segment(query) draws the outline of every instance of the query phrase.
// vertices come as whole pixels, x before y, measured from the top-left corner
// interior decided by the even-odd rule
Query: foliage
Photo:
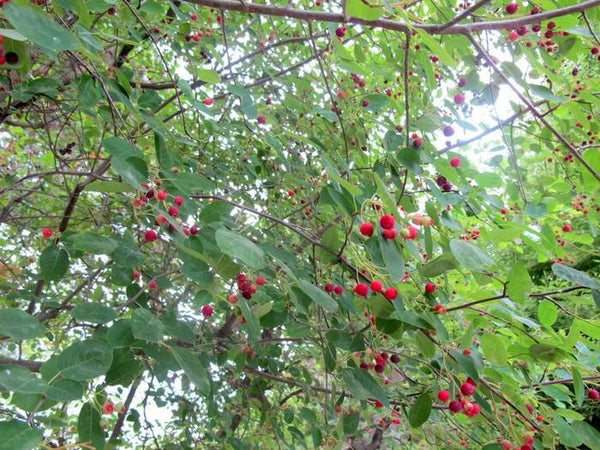
[[[514,6],[497,1],[469,2],[279,2],[264,4],[218,0],[117,2],[113,0],[0,1],[1,68],[0,241],[0,448],[318,448],[599,448],[597,391],[600,341],[599,221],[600,9],[596,0],[579,3],[547,0]]]

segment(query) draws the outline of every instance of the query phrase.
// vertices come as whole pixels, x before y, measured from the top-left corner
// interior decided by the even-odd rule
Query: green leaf
[[[197,71],[196,76],[198,79],[207,83],[219,83],[221,80],[220,75],[216,72],[212,70],[206,69],[199,69],[201,70]]]
[[[538,85],[530,84],[529,87],[531,93],[546,100],[561,102],[565,101],[567,98],[563,96],[558,96],[554,95],[550,89],[542,85]]]
[[[425,31],[421,29],[415,29],[415,30],[426,46],[445,64],[452,67],[456,67],[456,62],[448,52],[437,42],[436,38],[432,37]]]
[[[550,327],[554,324],[557,319],[558,315],[557,307],[551,302],[547,300],[542,300],[538,306],[538,318],[540,323],[548,327]]]
[[[421,352],[426,358],[432,358],[435,354],[436,349],[435,344],[420,330],[415,331],[415,341]]]
[[[320,306],[325,310],[329,312],[333,312],[337,311],[338,307],[337,303],[327,294],[321,289],[315,286],[311,283],[305,280],[298,279],[297,283],[298,287],[302,290],[303,293]]]
[[[46,382],[38,377],[32,372],[24,367],[15,365],[0,365],[0,386],[9,391],[14,392],[28,394],[38,394],[43,393],[47,390],[48,386]]]
[[[386,240],[380,234],[378,239],[380,250],[392,282],[397,283],[401,281],[405,272],[405,264],[402,255],[397,246],[396,242],[392,240]]]
[[[85,341],[76,342],[65,349],[58,357],[58,369],[64,378],[70,379],[78,381],[82,381],[104,375],[110,367],[112,362],[112,350],[106,343],[96,340],[83,340]]]
[[[121,158],[114,158],[112,162],[112,167],[124,180],[126,182],[137,189],[142,189],[140,185],[148,181],[148,169],[144,160],[137,157],[133,156],[125,159]]]
[[[210,376],[206,367],[196,355],[185,349],[180,347],[173,347],[172,352],[173,356],[183,371],[201,393],[207,396],[210,392]]]
[[[521,304],[527,300],[528,296],[531,291],[533,286],[531,278],[525,265],[521,262],[517,262],[513,266],[508,276],[507,293],[508,297],[515,302]]]
[[[409,422],[412,428],[418,428],[427,421],[431,412],[433,400],[429,392],[425,392],[420,396],[410,409],[408,415]]]
[[[369,20],[375,20],[381,17],[385,12],[383,8],[379,6],[377,6],[377,2],[369,2],[361,0],[348,0],[346,3],[346,14],[350,17],[354,17]]]
[[[82,384],[76,381],[67,379],[62,379],[51,384],[45,394],[49,399],[60,402],[68,402],[78,400],[84,396],[84,388]]]
[[[0,450],[29,450],[38,449],[40,444],[43,440],[43,430],[32,429],[24,422],[16,420],[6,421],[0,422]]]
[[[482,270],[483,267],[492,266],[495,264],[493,259],[486,253],[478,247],[468,242],[458,239],[453,239],[450,243],[450,248],[453,254],[462,267],[474,270]]]
[[[600,289],[600,282],[599,282],[585,273],[580,271],[561,264],[553,264],[552,269],[553,273],[560,278],[570,281],[579,286],[583,286],[592,289]]]
[[[506,365],[508,358],[507,350],[503,340],[500,337],[493,334],[483,334],[480,338],[481,347],[486,358],[491,362],[500,366]]]
[[[217,244],[221,251],[229,256],[242,262],[251,268],[259,270],[265,267],[264,253],[259,247],[249,240],[238,234],[225,229],[218,229],[215,234]]]
[[[86,303],[77,306],[72,310],[71,314],[73,318],[81,322],[89,322],[99,324],[105,324],[115,319],[118,315],[114,309],[94,302]]]
[[[109,255],[115,250],[118,245],[116,240],[91,232],[85,232],[69,236],[69,239],[72,243],[75,249],[94,254],[102,254]]]
[[[46,281],[56,281],[61,279],[67,272],[69,265],[69,258],[68,254],[65,250],[53,245],[46,248],[41,254],[39,259],[39,263],[41,274]]]
[[[575,395],[576,402],[580,406],[583,404],[585,393],[584,385],[582,377],[579,371],[574,368],[573,371],[573,384]]]
[[[151,342],[160,342],[164,335],[164,325],[148,310],[144,308],[139,308],[134,311],[131,321],[132,331],[135,338],[145,340]]]
[[[537,204],[531,204],[527,205],[524,211],[527,214],[531,217],[535,219],[538,219],[544,216],[547,212],[547,206],[544,204],[541,203]]]
[[[113,352],[113,359],[112,364],[106,375],[105,379],[106,385],[121,385],[125,387],[129,386],[142,370],[143,366],[141,362],[136,359],[131,349],[127,348],[123,349],[115,349]]]
[[[113,251],[111,255],[114,260],[117,261],[119,266],[127,268],[134,268],[139,266],[146,260],[146,255],[140,251],[140,248],[132,242],[122,241],[117,248]]]
[[[360,411],[355,411],[344,414],[342,421],[343,425],[343,430],[345,435],[353,435],[356,431],[358,427],[360,419]]]
[[[75,50],[79,48],[80,44],[76,37],[69,31],[55,22],[46,14],[42,13],[39,9],[18,4],[11,2],[2,8],[3,15],[9,21],[16,31],[52,55],[56,52],[68,50]]]
[[[240,296],[238,303],[243,316],[246,322],[246,326],[248,330],[251,341],[257,340],[260,336],[260,326],[258,320],[250,308],[246,299]]]
[[[24,41],[28,39],[25,36],[13,29],[1,28],[0,29],[0,35],[6,38],[9,38],[18,41]]]
[[[600,449],[600,432],[586,422],[580,421],[576,421],[571,424],[573,430],[577,436],[581,439],[581,441],[591,449]]]
[[[121,182],[96,180],[88,185],[85,190],[90,192],[111,193],[128,193],[135,192],[135,189],[127,184]]]
[[[7,336],[17,340],[21,340],[34,338],[44,333],[45,329],[44,325],[39,323],[37,319],[23,311],[14,308],[0,309],[0,335]]]
[[[560,440],[562,444],[568,447],[578,447],[581,445],[582,441],[571,425],[569,425],[565,419],[559,415],[553,412],[553,423],[554,427],[558,433]]]
[[[430,278],[440,275],[446,272],[454,269],[460,266],[452,254],[446,253],[424,265],[420,265],[418,269],[419,272],[423,277]]]
[[[357,400],[365,400],[374,398],[382,402],[385,406],[389,406],[389,402],[385,391],[379,384],[366,370],[355,368],[347,368],[342,371],[341,375],[344,382],[344,387],[350,391]]]
[[[547,344],[534,344],[529,347],[529,353],[534,359],[547,362],[558,362],[568,357],[568,353],[561,349],[555,346]]]
[[[91,403],[85,403],[82,407],[79,414],[77,424],[77,429],[80,442],[86,442],[92,445],[96,450],[100,450],[104,449],[105,445],[104,431],[100,423],[101,417],[99,413]]]

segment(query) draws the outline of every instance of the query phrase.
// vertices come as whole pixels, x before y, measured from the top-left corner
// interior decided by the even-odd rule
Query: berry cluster
[[[448,408],[452,413],[457,414],[462,411],[467,417],[473,417],[479,415],[481,411],[480,406],[476,403],[472,402],[467,398],[472,396],[475,394],[477,385],[473,379],[469,377],[460,387],[460,394],[457,396],[458,400],[449,401],[451,396],[449,390],[442,390],[438,392],[438,399],[443,402],[448,404]]]
[[[265,285],[266,281],[264,277],[256,277],[255,283],[249,282],[247,275],[243,274],[239,274],[236,278],[239,291],[245,299],[250,300],[254,294],[258,291],[257,285],[261,286]],[[229,303],[233,304],[237,303],[238,299],[237,294],[231,294],[228,299]]]
[[[153,199],[162,202],[166,202],[170,195],[162,189],[157,192],[155,192],[148,184],[141,185],[149,190],[145,194],[134,201],[134,206],[139,207],[147,204]],[[173,199],[173,204],[167,209],[168,215],[175,219],[179,219],[179,207],[183,205],[185,201],[183,197],[179,196],[175,196]],[[179,230],[170,222],[166,216],[162,214],[157,214],[155,221],[155,225],[159,226],[167,225],[168,231],[173,234]],[[192,235],[196,235],[200,232],[200,228],[196,224],[188,228],[184,226],[181,220],[177,220],[182,229],[181,231],[187,236]],[[145,232],[145,242],[152,242],[158,240],[159,236],[157,231],[150,229]]]
[[[382,237],[387,240],[395,240],[398,234],[395,218],[391,215],[388,214],[381,217],[379,221],[379,224],[382,230]],[[405,241],[417,239],[419,234],[418,229],[412,225],[408,225],[407,227],[401,229],[400,233],[403,237]],[[369,237],[373,236],[375,229],[374,225],[369,222],[364,222],[359,228],[360,233],[364,236]],[[433,223],[429,221],[426,223]]]
[[[384,290],[383,283],[380,281],[372,281],[370,285],[370,289],[366,283],[361,283],[357,284],[354,290],[355,294],[361,297],[365,298],[369,295],[369,290],[376,294],[378,293],[383,295],[387,300],[392,301],[396,299],[398,295],[397,289],[391,287]]]
[[[342,295],[343,293],[343,287],[339,285],[333,285],[335,284],[329,282],[324,285],[324,288],[325,292],[330,293],[334,292],[333,293],[337,295]]]
[[[441,191],[447,192],[451,191],[453,189],[453,185],[444,177],[445,176],[439,175],[436,180],[436,184],[443,190]]]
[[[354,354],[356,359],[360,360],[359,367],[365,370],[374,370],[376,373],[381,374],[384,372],[389,362],[396,364],[400,362],[400,359],[398,355],[394,354],[390,356],[387,352],[383,352],[379,353],[373,351],[369,349],[366,353],[365,358],[359,353]]]

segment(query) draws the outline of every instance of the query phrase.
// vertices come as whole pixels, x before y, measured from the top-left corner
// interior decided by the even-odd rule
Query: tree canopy
[[[421,0],[377,1],[118,0],[0,0],[0,449],[68,448],[255,449],[310,448],[355,449],[500,449],[600,448],[600,318],[600,202],[600,0],[478,1]]]

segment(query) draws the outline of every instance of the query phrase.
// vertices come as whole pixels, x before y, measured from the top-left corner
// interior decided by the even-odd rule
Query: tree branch
[[[600,5],[600,0],[590,0],[577,4],[534,15],[529,15],[513,19],[493,21],[485,21],[468,24],[455,24],[439,31],[445,25],[437,24],[409,23],[384,19],[370,20],[354,17],[346,17],[343,12],[339,13],[334,13],[318,11],[301,10],[285,7],[280,7],[254,3],[248,3],[235,0],[184,0],[188,3],[220,9],[272,16],[292,18],[300,20],[339,23],[349,23],[404,32],[410,32],[411,28],[421,29],[430,34],[461,34],[466,35],[472,32],[488,30],[510,30],[515,29],[522,25],[537,23],[554,18],[583,11]]]

